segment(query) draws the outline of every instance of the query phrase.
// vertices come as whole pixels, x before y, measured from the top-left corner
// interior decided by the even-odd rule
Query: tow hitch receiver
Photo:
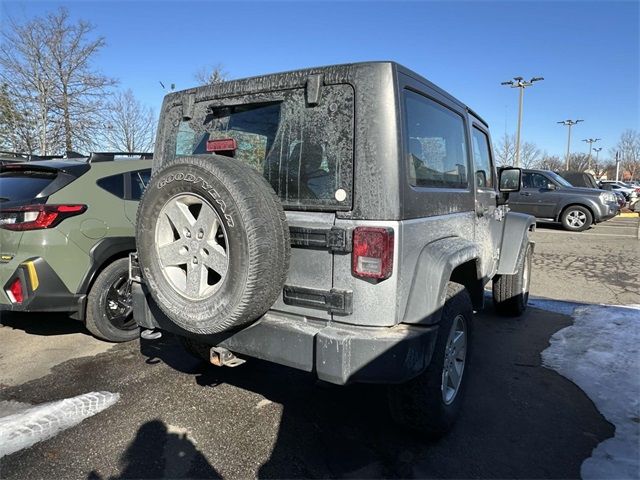
[[[210,361],[212,365],[223,367],[221,366],[236,367],[246,362],[246,361],[235,356],[233,353],[226,349],[221,347],[211,347],[210,352]]]

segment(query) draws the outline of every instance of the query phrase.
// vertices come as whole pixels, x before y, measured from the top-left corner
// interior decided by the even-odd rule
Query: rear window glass
[[[6,171],[0,172],[0,201],[4,202],[27,201],[36,198],[56,177],[58,173],[52,172],[47,172],[23,170],[21,171]]]
[[[318,207],[322,209],[351,209],[353,149],[353,89],[347,85],[323,86],[320,103],[314,106],[307,105],[303,88],[279,92],[270,98],[262,96],[246,103],[235,105],[201,102],[196,104],[192,120],[181,120],[182,107],[175,107],[169,116],[171,123],[171,133],[167,136],[164,147],[166,158],[208,153],[207,142],[211,140],[235,139],[237,147],[232,155],[261,173],[269,182],[286,206],[303,208]]]

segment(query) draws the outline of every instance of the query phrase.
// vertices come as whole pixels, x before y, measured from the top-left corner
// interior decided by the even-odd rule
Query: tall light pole
[[[602,147],[593,147],[593,151],[596,152],[596,168],[600,168],[597,166],[599,165],[598,161],[598,157],[601,151],[602,151]],[[597,171],[596,173],[598,173]]]
[[[514,77],[513,80],[501,82],[501,85],[509,86],[512,88],[519,88],[519,103],[518,122],[516,140],[515,163],[516,168],[520,166],[520,146],[521,130],[523,106],[524,89],[532,85],[538,81],[544,80],[544,77],[533,77],[530,81],[526,81],[521,77]]]
[[[576,124],[580,122],[583,122],[585,120],[578,119],[576,120],[569,120],[559,121],[556,123],[564,125],[568,127],[568,136],[566,156],[566,169],[568,172],[569,168],[569,157],[570,153],[571,135],[571,127]]]
[[[588,166],[587,170],[589,170],[591,166],[591,161],[592,147],[593,143],[594,143],[600,140],[602,140],[598,138],[590,138],[581,140],[589,144]]]

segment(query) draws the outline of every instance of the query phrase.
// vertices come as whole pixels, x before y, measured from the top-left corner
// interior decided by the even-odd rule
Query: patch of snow
[[[542,352],[543,365],[555,370],[578,385],[591,399],[605,418],[615,426],[615,436],[599,444],[593,451],[591,457],[584,461],[581,468],[581,475],[583,479],[608,478],[612,479],[631,478],[640,478],[640,305],[624,306],[598,305],[577,306],[573,312],[574,324],[555,333],[550,340],[550,346]]]
[[[18,402],[14,401],[7,400],[5,401],[0,401],[0,418],[20,412],[25,410],[31,407],[31,404]]]
[[[80,423],[85,419],[96,414],[117,402],[120,394],[107,392],[92,392],[86,394],[62,400],[24,408],[16,409],[10,414],[0,417],[0,458],[7,455],[29,447],[38,442],[51,438],[60,432]]]

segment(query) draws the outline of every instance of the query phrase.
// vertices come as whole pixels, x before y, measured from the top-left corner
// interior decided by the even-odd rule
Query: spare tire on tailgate
[[[136,237],[139,260],[143,278],[154,300],[170,320],[187,331],[200,334],[217,333],[251,323],[264,314],[281,294],[288,270],[290,250],[288,225],[280,200],[265,179],[252,168],[232,158],[215,155],[180,157],[168,162],[154,172],[138,208]]]

